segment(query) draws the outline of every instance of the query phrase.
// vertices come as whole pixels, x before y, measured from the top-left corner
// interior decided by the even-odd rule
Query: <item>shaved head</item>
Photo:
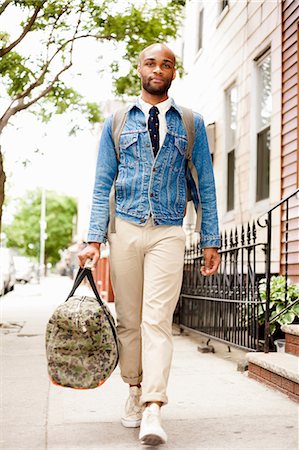
[[[139,53],[138,64],[140,64],[149,54],[163,51],[167,56],[173,63],[174,67],[176,63],[176,59],[175,55],[171,49],[164,44],[162,44],[156,43],[149,46],[142,50],[140,54]]]
[[[142,98],[149,103],[156,104],[168,98],[167,93],[176,75],[176,71],[175,67],[176,59],[174,53],[164,44],[156,43],[158,44],[153,44],[147,47],[140,53],[137,70],[138,74],[141,79],[142,89]]]

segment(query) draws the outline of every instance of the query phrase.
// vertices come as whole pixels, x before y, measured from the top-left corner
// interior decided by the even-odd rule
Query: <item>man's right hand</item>
[[[101,244],[97,242],[92,242],[87,245],[83,250],[79,252],[78,256],[80,267],[83,268],[87,259],[91,259],[92,261],[92,269],[90,270],[94,270],[98,261],[100,257],[100,248]]]

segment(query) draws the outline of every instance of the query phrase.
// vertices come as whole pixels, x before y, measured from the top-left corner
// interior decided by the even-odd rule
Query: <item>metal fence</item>
[[[188,245],[185,252],[185,259],[183,281],[180,298],[174,316],[174,322],[182,328],[192,329],[202,334],[244,349],[269,351],[270,331],[270,323],[274,321],[270,316],[270,282],[272,274],[271,265],[272,213],[283,204],[286,211],[286,216],[288,221],[289,199],[298,193],[298,189],[269,210],[264,221],[260,219],[240,229],[236,228],[229,233],[225,232],[221,236],[221,247],[219,251],[221,257],[221,261],[218,273],[210,277],[201,276],[200,268],[203,264],[203,255],[197,242]],[[266,285],[266,300],[261,301],[259,293],[259,283],[264,277]],[[266,228],[266,236],[262,242],[257,242],[257,228]],[[287,281],[288,273],[287,255],[286,254],[285,273],[285,298],[287,298],[288,285]],[[285,240],[287,249],[288,236],[286,235]]]
[[[257,272],[257,251],[261,249],[264,256],[266,250],[265,243],[256,243],[256,225],[254,221],[251,226],[243,227],[238,232],[237,228],[229,234],[225,232],[221,237],[221,247],[219,252],[221,256],[221,263],[217,274],[207,277],[201,275],[200,268],[203,264],[203,256],[198,243],[193,243],[185,252],[185,260],[183,282],[180,299],[174,315],[174,322],[179,324],[181,328],[190,328],[208,336],[241,347],[253,350],[258,349],[260,332],[258,320],[260,300],[258,294],[258,285],[261,278],[265,277],[265,271],[259,274]]]
[[[290,203],[295,199],[296,210],[298,211],[298,198],[299,188],[284,198],[259,218],[257,222],[259,227],[266,228],[267,232],[266,261],[266,298],[264,315],[265,325],[265,334],[264,351],[268,353],[270,346],[270,338],[271,340],[270,325],[273,323],[287,311],[289,311],[295,304],[299,302],[299,298],[298,297],[291,302],[288,301],[289,284],[288,275],[289,261],[288,263],[289,251],[289,224],[291,219],[289,214],[290,210]],[[271,257],[272,247],[272,225],[273,213],[278,210],[281,212],[281,209],[285,215],[285,228],[282,232],[282,237],[285,247],[285,259],[282,270],[283,270],[285,282],[283,297],[284,297],[284,304],[285,308],[274,315],[270,316],[271,286],[271,279],[272,275],[271,270],[272,255]],[[297,215],[296,219],[298,219],[298,212]]]

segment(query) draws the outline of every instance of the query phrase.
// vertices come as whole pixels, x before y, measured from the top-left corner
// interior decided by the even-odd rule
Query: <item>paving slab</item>
[[[1,389],[2,399],[0,448],[6,450],[74,450],[141,449],[138,439],[138,429],[125,429],[120,423],[120,417],[127,395],[127,386],[121,381],[118,367],[101,388],[83,391],[53,386],[48,380],[44,343],[45,324],[52,311],[64,298],[64,294],[71,285],[71,280],[55,279],[44,281],[39,291],[33,287],[31,296],[30,286],[20,287],[0,302],[2,320],[26,322],[20,331],[1,335]],[[160,449],[221,450],[245,450],[249,449],[298,450],[298,405],[284,395],[248,378],[247,373],[238,373],[236,362],[219,356],[217,349],[215,354],[198,353],[196,339],[191,336],[174,336],[174,355],[168,390],[169,404],[162,408],[163,422],[170,441]]]

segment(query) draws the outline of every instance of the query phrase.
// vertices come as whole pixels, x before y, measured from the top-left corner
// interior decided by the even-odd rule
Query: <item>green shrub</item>
[[[288,279],[287,284],[287,297],[285,302],[285,297],[286,281],[284,276],[272,276],[270,282],[270,303],[269,307],[270,311],[270,321],[288,305],[299,298],[299,285],[291,283]],[[294,319],[299,316],[299,302],[280,315],[270,326],[270,332],[272,335],[279,326],[293,323]],[[259,291],[260,297],[263,302],[266,302],[266,279],[261,279],[259,286]],[[265,305],[259,305],[258,316],[259,324],[264,324],[265,320]]]

